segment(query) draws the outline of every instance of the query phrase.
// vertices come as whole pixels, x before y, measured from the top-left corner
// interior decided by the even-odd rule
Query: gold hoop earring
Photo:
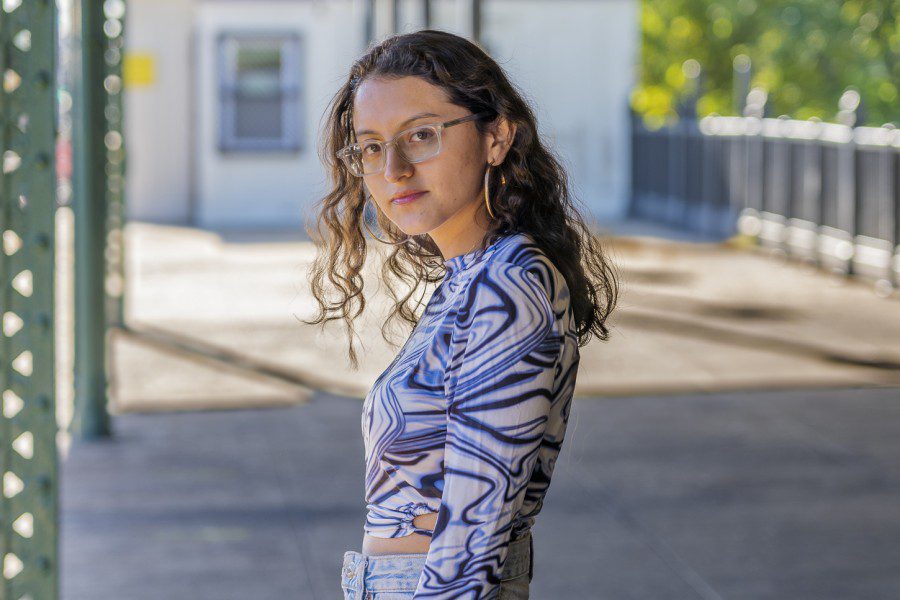
[[[362,221],[365,228],[373,238],[380,242],[391,245],[397,245],[404,244],[414,237],[409,235],[404,239],[397,242],[392,242],[381,239],[375,235],[369,227],[366,221],[365,216],[365,205],[368,201],[370,197],[366,195],[363,205],[363,210]],[[378,210],[377,205],[373,202],[377,216]]]
[[[494,164],[489,162],[488,167],[485,172],[484,183],[484,192],[485,202],[486,208],[491,218],[494,219],[496,218],[492,211],[489,198],[488,185],[489,187],[489,175],[491,168],[495,166]],[[505,177],[501,172],[501,185],[505,185],[506,181]]]

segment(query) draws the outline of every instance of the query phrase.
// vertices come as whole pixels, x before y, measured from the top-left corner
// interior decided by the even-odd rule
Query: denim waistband
[[[360,593],[364,591],[415,591],[428,554],[423,553],[368,555],[352,550],[344,552],[341,579],[342,587]],[[513,579],[526,574],[530,576],[533,570],[532,537],[530,533],[509,544],[501,580]]]

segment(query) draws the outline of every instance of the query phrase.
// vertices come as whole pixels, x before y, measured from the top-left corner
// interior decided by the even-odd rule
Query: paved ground
[[[536,527],[534,600],[808,600],[893,600],[900,596],[900,388],[577,398],[555,477]],[[115,419],[115,437],[107,442],[74,442],[62,469],[62,600],[153,600],[173,598],[199,600],[331,600],[340,598],[339,571],[343,551],[359,548],[364,507],[362,503],[363,451],[359,428],[359,400],[321,394],[304,405],[279,408],[121,415]]]
[[[874,599],[900,598],[900,434],[900,315],[896,298],[879,298],[865,282],[835,279],[819,271],[725,244],[665,234],[664,228],[618,223],[607,245],[624,279],[619,307],[611,320],[612,339],[584,347],[568,437],[544,511],[536,527],[535,600],[592,599]],[[342,330],[306,328],[297,319],[312,314],[305,276],[314,249],[295,234],[209,232],[131,222],[126,233],[129,266],[128,319],[132,330],[111,338],[113,439],[99,442],[62,442],[62,579],[65,599],[337,599],[342,552],[359,548],[363,514],[363,452],[359,421],[360,399],[395,351],[378,334],[385,299],[372,295],[373,313],[362,323],[363,361],[360,371],[348,371]],[[58,355],[61,423],[70,411],[70,284],[61,268]],[[61,264],[69,262],[70,221],[60,210]]]
[[[625,222],[611,225],[606,247],[621,275],[620,303],[609,322],[613,337],[606,343],[594,341],[583,348],[576,395],[605,396],[844,386],[900,385],[900,298],[880,298],[869,283],[837,278],[812,268],[721,243],[664,238],[666,228]],[[376,252],[367,266],[367,314],[359,323],[360,370],[351,372],[346,356],[346,336],[338,323],[321,330],[299,321],[313,315],[313,303],[305,276],[315,248],[296,233],[250,232],[217,233],[182,227],[129,223],[126,236],[128,268],[127,317],[132,332],[111,337],[113,412],[293,405],[307,400],[314,389],[361,398],[396,351],[380,334],[387,297],[375,284]],[[59,341],[60,363],[59,394],[64,407],[70,386],[71,339]],[[410,332],[397,328],[393,335],[398,347]],[[60,331],[67,331],[67,311],[59,310]],[[66,240],[66,227],[60,227],[59,240]]]

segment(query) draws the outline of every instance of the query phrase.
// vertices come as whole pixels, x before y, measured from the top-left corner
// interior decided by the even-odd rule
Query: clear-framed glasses
[[[441,151],[441,134],[443,129],[464,122],[490,115],[488,110],[441,123],[420,125],[409,128],[400,132],[388,141],[368,140],[351,144],[337,151],[336,156],[341,159],[351,173],[358,177],[381,172],[385,166],[388,147],[395,145],[407,163],[419,163],[435,156]]]

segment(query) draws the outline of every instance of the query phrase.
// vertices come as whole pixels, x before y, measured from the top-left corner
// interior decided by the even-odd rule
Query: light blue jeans
[[[425,563],[427,554],[404,554],[366,555],[352,550],[344,553],[341,580],[344,600],[408,600],[412,598]],[[533,577],[533,540],[530,532],[525,536],[510,543],[501,578],[501,586],[498,600],[528,600],[530,583]]]

